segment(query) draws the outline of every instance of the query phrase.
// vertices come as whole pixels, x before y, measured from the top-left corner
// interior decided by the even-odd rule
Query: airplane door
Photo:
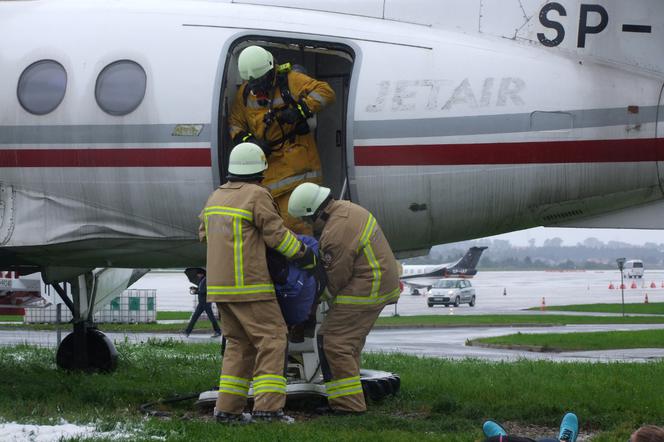
[[[664,88],[663,84],[660,94],[657,115],[656,137],[657,147],[657,153],[658,159],[664,159]],[[664,193],[664,161],[657,161],[660,187]]]
[[[346,164],[344,127],[348,82],[347,78],[342,76],[334,77],[318,77],[330,85],[335,92],[337,98],[335,102],[327,107],[317,115],[318,122],[316,134],[325,185],[331,188],[335,198],[345,199],[341,193],[346,175]]]

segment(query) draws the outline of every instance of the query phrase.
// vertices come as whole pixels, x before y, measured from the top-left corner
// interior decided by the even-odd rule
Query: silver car
[[[472,308],[475,304],[476,300],[475,290],[471,285],[470,281],[463,279],[440,279],[433,284],[427,295],[427,304],[429,308],[435,305],[443,305],[447,307],[451,304],[457,307],[462,303],[468,303]]]

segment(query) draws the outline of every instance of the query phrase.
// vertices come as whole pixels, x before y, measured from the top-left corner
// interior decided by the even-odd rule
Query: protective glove
[[[249,132],[244,131],[237,134],[233,139],[234,144],[238,144],[244,142],[248,142],[253,143],[259,146],[266,156],[269,157],[272,152],[272,149],[269,143],[265,140],[259,139],[253,134]]]
[[[309,276],[313,276],[317,272],[318,268],[318,259],[316,255],[313,250],[302,243],[300,251],[303,252],[302,256],[293,260],[293,262],[297,267],[306,272]]]
[[[300,112],[296,108],[292,107],[287,108],[282,110],[277,114],[277,119],[280,123],[285,124],[294,124],[302,118]]]
[[[304,99],[300,99],[300,100],[287,108],[280,111],[276,118],[282,123],[293,124],[302,121],[304,121],[314,115],[313,114],[308,107]]]

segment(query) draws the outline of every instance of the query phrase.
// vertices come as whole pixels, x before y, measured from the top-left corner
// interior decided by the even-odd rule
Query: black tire
[[[412,296],[419,296],[420,294],[418,289],[414,289],[411,293]]]
[[[454,303],[454,307],[459,307],[460,303],[460,299],[458,295],[455,299]]]
[[[433,307],[433,304],[431,303],[426,304],[429,306],[427,307],[431,307],[429,308]]]
[[[58,348],[56,356],[56,363],[59,368],[67,370],[81,370],[91,372],[113,372],[117,367],[118,353],[112,342],[100,331],[96,329],[88,329],[86,336],[86,343],[88,358],[86,367],[77,367],[75,357],[76,351],[74,333],[67,335]]]
[[[365,398],[374,401],[380,401],[389,395],[396,395],[400,390],[400,377],[396,374],[385,372],[378,372],[371,370],[362,370],[361,375],[362,379],[361,380]]]
[[[469,301],[469,306],[472,307],[474,307],[475,306],[476,298],[475,296],[472,296],[470,303]]]
[[[382,386],[377,379],[369,379],[367,380],[362,380],[362,384],[365,397],[373,401],[381,401],[386,395],[385,391],[383,390]]]
[[[444,304],[444,307],[449,307],[449,304]]]
[[[393,377],[388,378],[390,382],[392,385],[392,394],[395,395],[399,393],[400,389],[400,377],[396,375],[392,376]]]
[[[378,382],[381,386],[382,389],[384,393],[384,396],[393,395],[393,388],[391,383],[388,378],[383,378],[385,379],[379,379]]]

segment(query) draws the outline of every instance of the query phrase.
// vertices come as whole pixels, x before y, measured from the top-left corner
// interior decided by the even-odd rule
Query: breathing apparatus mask
[[[256,98],[259,105],[266,106],[269,104],[270,94],[274,85],[275,75],[274,69],[272,69],[264,75],[256,79],[252,78],[248,80],[248,87],[250,91]]]

